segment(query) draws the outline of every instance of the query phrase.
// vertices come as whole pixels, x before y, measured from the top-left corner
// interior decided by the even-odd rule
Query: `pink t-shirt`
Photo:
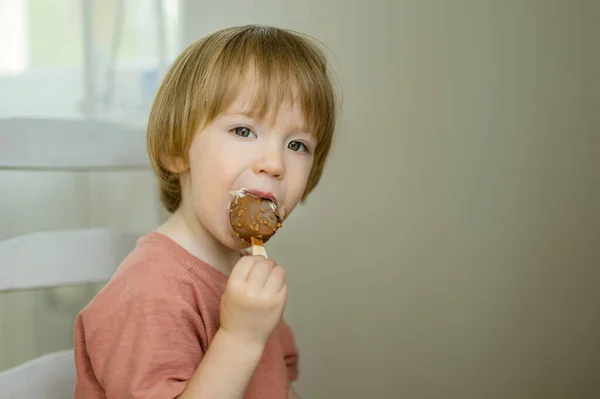
[[[74,345],[76,369],[75,398],[145,398],[174,398],[181,394],[202,359],[219,327],[220,299],[226,287],[228,276],[195,257],[166,236],[153,232],[140,239],[136,247],[124,261],[110,281],[78,316],[75,325]],[[248,386],[245,399],[287,399],[289,382],[298,379],[297,353],[292,332],[283,319],[269,339],[260,362]]]

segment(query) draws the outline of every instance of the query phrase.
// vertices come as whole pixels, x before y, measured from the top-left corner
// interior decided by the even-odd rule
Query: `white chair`
[[[14,118],[0,120],[0,169],[41,170],[90,170],[124,168],[148,168],[144,131],[126,128],[109,123],[89,121]],[[108,280],[121,262],[132,249],[140,234],[108,228],[85,228],[77,229],[34,232],[0,241],[0,292],[86,283],[101,283]],[[73,350],[65,350],[42,356],[0,373],[0,397],[20,399],[37,398],[59,399],[72,398],[75,372]]]

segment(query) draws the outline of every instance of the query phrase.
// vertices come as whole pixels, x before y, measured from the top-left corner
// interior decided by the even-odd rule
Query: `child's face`
[[[317,143],[315,137],[304,130],[305,120],[298,106],[284,103],[277,108],[271,107],[265,119],[260,120],[247,114],[252,92],[252,85],[248,85],[231,107],[196,134],[189,151],[189,173],[183,187],[184,202],[192,206],[200,227],[206,230],[219,241],[231,249],[240,249],[249,246],[236,236],[230,226],[228,209],[232,192],[244,188],[260,191],[276,197],[279,206],[283,208],[286,217],[291,213],[303,196],[313,161],[313,154]],[[277,111],[275,119],[272,111]]]

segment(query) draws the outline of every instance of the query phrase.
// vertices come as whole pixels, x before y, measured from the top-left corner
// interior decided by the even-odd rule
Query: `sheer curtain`
[[[29,117],[91,119],[105,120],[138,127],[143,135],[149,109],[157,86],[167,66],[180,49],[179,30],[181,0],[1,0],[0,5],[0,118],[15,117]],[[100,172],[96,173],[0,171],[0,239],[38,230],[95,226],[112,226],[145,231],[152,229],[160,222],[153,176],[150,171]],[[71,347],[73,322],[77,313],[101,286],[77,286],[0,294],[0,371],[45,353]]]

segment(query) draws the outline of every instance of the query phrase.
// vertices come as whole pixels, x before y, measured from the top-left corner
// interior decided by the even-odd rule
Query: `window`
[[[35,116],[90,117],[127,121],[135,120],[142,124],[161,75],[179,50],[179,16],[180,0],[38,0],[0,0],[0,116]]]
[[[28,66],[29,61],[28,56],[29,55],[26,12],[26,1],[5,0],[0,2],[0,76],[3,75],[15,74],[23,72]]]

